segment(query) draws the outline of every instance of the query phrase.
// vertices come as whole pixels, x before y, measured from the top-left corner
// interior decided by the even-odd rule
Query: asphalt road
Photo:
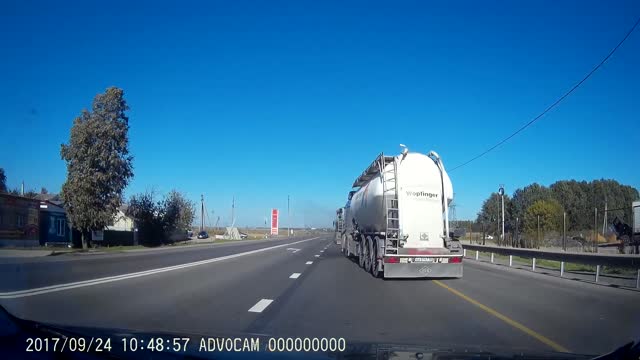
[[[640,339],[640,293],[544,275],[465,259],[464,278],[448,280],[376,280],[340,254],[339,247],[326,236],[318,238],[254,242],[213,247],[75,257],[68,255],[19,261],[5,261],[0,264],[0,303],[13,314],[25,318],[54,324],[224,336],[257,334],[298,337],[343,337],[352,342],[441,345],[458,348],[487,346],[528,350],[566,350],[578,353],[603,353],[628,341]],[[76,282],[99,278],[104,280],[77,284]],[[27,290],[46,287],[37,291]]]

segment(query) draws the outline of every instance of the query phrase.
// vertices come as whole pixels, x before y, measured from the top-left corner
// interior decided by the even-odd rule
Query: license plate
[[[414,262],[433,263],[448,263],[449,258],[435,258],[425,257],[422,257],[418,258],[414,258]]]

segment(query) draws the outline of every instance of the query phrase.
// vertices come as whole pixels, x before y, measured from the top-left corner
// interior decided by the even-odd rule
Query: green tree
[[[562,226],[562,220],[563,208],[556,200],[552,199],[546,200],[537,200],[525,210],[524,223],[524,230],[531,239],[540,240],[544,238],[544,233],[550,231],[559,231]],[[539,220],[540,238],[538,239],[538,222]],[[535,242],[536,247],[540,245],[538,242]]]
[[[163,241],[163,226],[161,216],[161,208],[159,204],[155,199],[155,194],[151,191],[132,196],[128,202],[127,215],[134,219],[138,230],[140,241],[143,245],[150,246],[160,245]]]
[[[4,193],[7,192],[6,179],[6,177],[5,172],[3,168],[0,168],[0,193]]]
[[[632,212],[631,205],[633,201],[638,199],[638,191],[633,187],[620,184],[615,180],[605,179],[595,180],[591,183],[592,189],[592,195],[590,211],[593,223],[593,216],[594,208],[598,208],[598,213],[601,220],[604,215],[604,206],[606,201],[608,209],[623,209],[621,210],[613,210],[608,212],[609,224],[616,216],[624,222],[631,224],[632,218]],[[599,224],[603,221],[599,220]]]
[[[588,213],[590,207],[588,204],[588,197],[589,185],[586,181],[578,182],[573,179],[568,181],[558,181],[550,186],[553,198],[559,202],[567,213],[567,230],[583,230],[592,226],[592,217]]]
[[[6,193],[17,196],[21,196],[29,198],[34,198],[39,194],[33,189],[31,189],[24,192],[24,194],[23,195],[21,189],[17,188],[13,188],[15,189],[8,190]]]
[[[24,195],[24,197],[33,198],[37,198],[35,197],[39,194],[33,189],[29,189],[31,190],[26,191]]]
[[[598,224],[602,224],[602,219],[606,202],[608,210],[608,221],[610,224],[614,217],[618,217],[623,221],[629,223],[631,220],[631,203],[638,198],[638,192],[634,187],[623,185],[614,180],[601,179],[590,182],[583,181],[579,182],[574,180],[566,181],[558,181],[550,186],[553,196],[564,208],[567,213],[567,228],[571,231],[577,231],[592,230],[594,225],[594,208],[598,208]]]
[[[195,215],[195,206],[193,202],[185,197],[183,194],[173,189],[167,196],[162,204],[162,206],[164,217],[165,231],[170,234],[176,230],[184,231],[185,230],[191,228]]]
[[[495,236],[496,240],[501,240],[500,237],[502,233],[502,201],[500,195],[496,192],[494,192],[484,201],[480,212],[477,217],[476,222],[481,225],[484,223],[484,228],[487,234],[491,234]],[[504,195],[505,211],[505,232],[512,220],[512,216],[509,210],[512,208],[511,199],[507,194]]]
[[[111,86],[103,94],[99,94],[94,98],[91,111],[85,110],[75,119],[71,131],[69,143],[61,145],[61,156],[67,165],[67,178],[62,187],[61,197],[64,203],[67,214],[74,228],[81,230],[83,248],[87,248],[86,233],[93,230],[100,230],[113,223],[115,214],[122,201],[123,192],[133,175],[132,160],[128,147],[128,138],[129,120],[125,113],[129,108],[126,103],[123,90]]]
[[[190,228],[194,218],[195,210],[194,204],[178,191],[173,190],[162,200],[156,201],[154,192],[150,191],[132,196],[129,202],[127,213],[130,216],[136,221],[142,244],[148,246],[156,246],[173,241],[173,235],[185,235],[188,228]]]
[[[552,199],[551,191],[547,188],[536,183],[534,183],[521,189],[516,189],[514,192],[512,202],[512,216],[518,220],[519,224],[519,230],[527,226],[526,223],[527,220],[525,214],[526,210],[534,203],[539,200],[548,200]]]

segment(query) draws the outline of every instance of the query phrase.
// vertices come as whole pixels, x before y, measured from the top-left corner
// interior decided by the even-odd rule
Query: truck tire
[[[345,237],[343,247],[343,253],[346,258],[349,258],[349,248],[348,237]]]
[[[365,257],[363,249],[364,247],[364,239],[363,239],[355,246],[357,246],[357,250],[358,262],[359,266],[364,269],[365,267]]]
[[[364,243],[363,249],[364,249],[363,255],[364,257],[364,269],[365,271],[370,273],[371,271],[372,266],[371,259],[371,238],[367,237]]]
[[[380,260],[378,259],[379,245],[380,240],[377,236],[373,241],[372,248],[373,248],[372,255],[373,262],[372,263],[371,274],[376,278],[380,278],[383,276],[384,270],[379,270],[379,265]]]

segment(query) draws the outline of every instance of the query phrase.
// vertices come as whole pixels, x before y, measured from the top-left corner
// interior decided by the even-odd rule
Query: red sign
[[[271,235],[278,235],[278,209],[272,209],[271,218]]]

